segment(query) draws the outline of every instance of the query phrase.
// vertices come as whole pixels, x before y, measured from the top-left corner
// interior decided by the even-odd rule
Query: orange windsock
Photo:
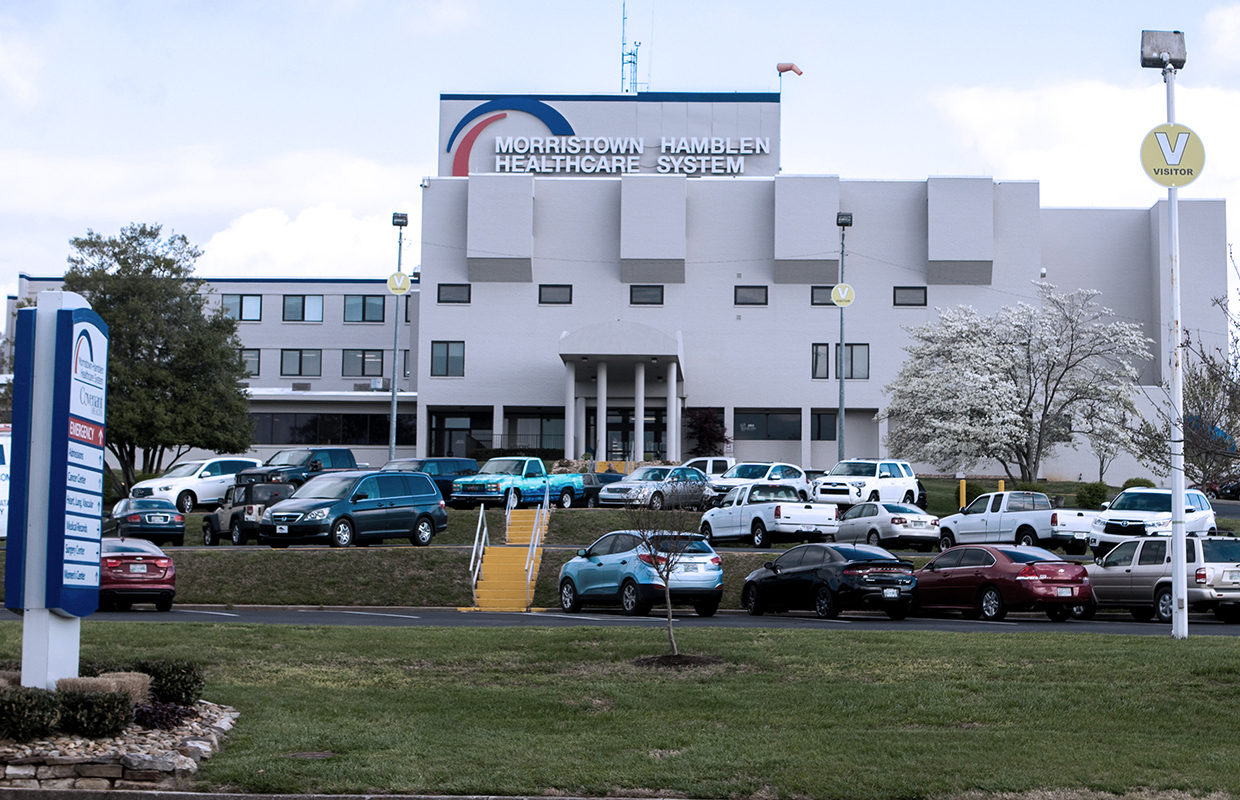
[[[794,63],[790,62],[777,63],[777,71],[780,73],[791,71],[798,75],[798,76],[803,74],[802,70]]]

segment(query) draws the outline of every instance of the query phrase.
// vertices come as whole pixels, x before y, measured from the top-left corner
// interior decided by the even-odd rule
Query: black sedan
[[[184,544],[185,518],[169,500],[150,498],[124,498],[117,502],[109,515],[102,519],[102,536],[146,539],[156,544],[168,542],[179,546]]]
[[[742,601],[750,615],[760,615],[767,611],[812,610],[821,618],[834,619],[843,610],[878,609],[883,611],[892,619],[904,619],[909,613],[914,602],[916,584],[912,564],[901,560],[882,548],[868,545],[808,544],[790,549],[778,558],[747,576],[742,593]]]

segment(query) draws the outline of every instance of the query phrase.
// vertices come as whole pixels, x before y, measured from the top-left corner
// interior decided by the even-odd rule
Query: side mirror
[[[1100,510],[1104,511],[1108,510],[1110,506],[1110,502],[1103,502],[1100,507]]]
[[[924,569],[932,572],[937,570],[937,565],[932,562],[925,565]]]
[[[1103,565],[1103,561],[1102,557],[1095,557],[1094,562],[1097,566],[1101,566]]]
[[[965,507],[960,507],[959,509],[959,513],[966,513],[966,511]]]
[[[351,497],[351,502],[356,503],[368,499],[369,497],[368,493],[362,492],[358,492]]]
[[[579,557],[585,557],[587,553],[588,552],[584,549],[578,549],[576,555]]]
[[[773,562],[769,561],[763,564],[764,568],[773,572],[778,572],[777,568],[775,567]]]

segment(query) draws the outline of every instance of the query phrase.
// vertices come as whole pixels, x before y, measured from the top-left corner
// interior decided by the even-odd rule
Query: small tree
[[[688,452],[691,457],[722,455],[724,446],[733,441],[727,434],[722,408],[698,408],[685,409],[684,424],[687,436],[695,441],[694,447]]]

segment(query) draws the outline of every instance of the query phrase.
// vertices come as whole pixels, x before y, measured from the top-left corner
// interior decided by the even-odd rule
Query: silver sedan
[[[649,466],[639,468],[621,480],[604,486],[600,491],[598,501],[600,506],[647,506],[653,509],[695,507],[700,505],[707,478],[705,474],[693,468],[683,467],[661,467]]]
[[[862,542],[876,546],[906,545],[922,550],[931,550],[937,545],[939,538],[939,521],[937,517],[928,514],[915,506],[895,503],[881,503],[867,502],[852,506],[839,520],[839,530],[835,541],[844,542]]]

